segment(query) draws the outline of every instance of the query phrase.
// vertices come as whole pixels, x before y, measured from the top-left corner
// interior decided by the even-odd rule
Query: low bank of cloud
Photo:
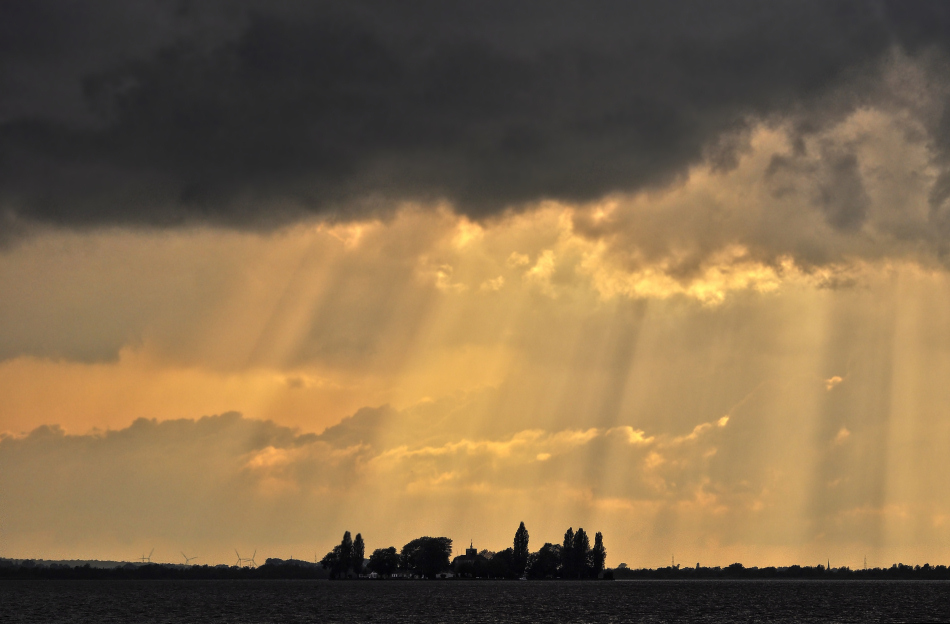
[[[691,426],[640,425],[635,418],[608,427],[588,426],[511,428],[495,421],[495,433],[476,433],[464,419],[485,418],[477,396],[447,398],[403,410],[367,407],[318,435],[234,414],[170,421],[139,420],[124,429],[71,436],[52,426],[0,439],[0,484],[3,495],[5,544],[19,556],[67,554],[129,556],[144,543],[224,555],[240,543],[281,552],[327,546],[344,527],[357,528],[379,546],[433,531],[457,537],[473,531],[491,545],[509,540],[507,525],[524,518],[542,540],[556,540],[564,524],[598,525],[622,553],[667,548],[672,541],[721,556],[754,548],[795,550],[814,547],[919,548],[937,541],[945,507],[915,488],[887,486],[893,476],[875,469],[879,455],[897,452],[888,433],[886,412],[866,412],[862,402],[875,371],[861,368],[830,391],[822,379],[777,379],[757,387],[727,415],[705,420],[693,415]],[[818,401],[817,413],[802,412],[810,401]],[[910,529],[923,523],[932,527],[923,534]]]

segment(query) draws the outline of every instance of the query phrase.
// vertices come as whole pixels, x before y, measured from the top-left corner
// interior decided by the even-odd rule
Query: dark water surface
[[[734,581],[498,582],[494,581],[454,582],[350,582],[253,580],[245,581],[0,581],[0,622],[510,622],[857,622],[950,621],[950,581]]]

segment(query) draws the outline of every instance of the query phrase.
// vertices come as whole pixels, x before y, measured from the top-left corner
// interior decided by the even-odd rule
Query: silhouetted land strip
[[[101,568],[88,565],[70,567],[65,565],[37,565],[29,561],[24,565],[0,559],[0,579],[97,580],[204,580],[281,579],[291,580],[328,579],[328,573],[320,565],[301,561],[268,560],[265,564],[255,568],[248,567],[166,564],[131,564],[109,568]]]
[[[853,570],[845,567],[827,569],[822,565],[812,567],[795,565],[784,567],[745,567],[741,564],[736,563],[725,567],[670,567],[651,569],[616,568],[608,571],[608,575],[617,580],[715,580],[756,579],[767,580],[772,579],[783,580],[805,579],[814,580],[950,580],[950,569],[943,565],[932,566],[928,564],[921,566],[911,566],[898,563],[888,568],[873,568]]]
[[[79,566],[22,564],[9,560],[0,560],[0,580],[262,580],[273,579],[296,580],[319,580],[328,578],[328,572],[319,565],[301,561],[270,560],[257,568],[226,566],[183,566],[179,564],[163,564],[129,565],[111,568],[98,568],[87,565]],[[630,580],[794,580],[798,579],[839,581],[856,580],[950,580],[950,569],[943,565],[914,566],[895,564],[891,567],[852,570],[845,567],[827,569],[823,566],[802,566],[750,568],[734,564],[726,567],[709,567],[689,568],[669,567],[653,569],[614,568],[606,570],[605,579]]]
[[[605,566],[607,554],[602,533],[596,532],[592,544],[585,529],[568,527],[560,544],[546,542],[534,553],[529,548],[529,532],[521,521],[510,547],[498,552],[478,551],[471,542],[465,553],[452,559],[453,540],[447,537],[424,536],[411,540],[399,550],[394,546],[376,548],[366,559],[366,547],[362,534],[345,531],[340,542],[318,562],[269,558],[259,568],[253,558],[238,557],[236,565],[188,565],[190,559],[185,556],[185,565],[150,563],[151,553],[140,564],[96,561],[44,561],[0,559],[0,579],[74,580],[319,580],[436,580],[478,579],[483,580],[734,580],[752,579],[857,580],[950,580],[950,570],[944,565],[908,566],[896,563],[889,568],[852,570],[846,567],[806,566],[747,568],[738,562],[725,567],[682,568],[678,565],[654,569],[631,569],[624,562],[612,570]]]

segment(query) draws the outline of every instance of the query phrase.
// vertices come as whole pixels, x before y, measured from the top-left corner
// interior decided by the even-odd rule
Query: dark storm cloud
[[[825,211],[828,222],[839,229],[848,230],[859,228],[864,221],[870,201],[864,188],[856,157],[852,154],[834,157],[829,168],[830,180],[820,188],[819,203]]]
[[[33,222],[69,225],[215,223],[243,226],[271,225],[310,214],[359,215],[385,201],[449,199],[468,215],[483,216],[539,198],[581,200],[662,183],[711,153],[718,164],[732,162],[722,136],[742,129],[749,120],[806,109],[846,81],[872,68],[897,43],[913,51],[946,41],[946,11],[937,5],[880,5],[866,2],[594,3],[572,4],[555,2],[389,3],[365,1],[278,4],[159,2],[76,3],[15,0],[0,5],[0,228],[9,230]],[[861,207],[828,196],[829,219],[841,228],[860,223]],[[855,169],[843,160],[835,171],[850,181]]]
[[[774,155],[766,172],[767,178],[774,180],[783,172],[794,174],[815,176],[820,173],[824,174],[822,179],[815,182],[815,197],[811,200],[823,213],[827,224],[840,231],[852,231],[860,228],[866,218],[871,201],[866,191],[859,167],[858,158],[852,153],[841,153],[827,148],[821,151],[816,163],[801,164],[786,156]],[[779,185],[775,191],[778,196],[790,190]]]

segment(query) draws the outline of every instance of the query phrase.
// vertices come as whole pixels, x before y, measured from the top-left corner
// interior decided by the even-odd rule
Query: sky
[[[264,557],[319,559],[348,531],[362,533],[369,552],[430,534],[497,551],[509,546],[520,521],[530,530],[530,550],[561,541],[567,527],[603,532],[608,565],[789,565],[878,566],[950,562],[950,98],[950,7],[940,2],[821,1],[723,2],[339,2],[10,0],[0,10],[0,557],[134,560],[154,549],[153,561],[232,563],[234,549]]]

